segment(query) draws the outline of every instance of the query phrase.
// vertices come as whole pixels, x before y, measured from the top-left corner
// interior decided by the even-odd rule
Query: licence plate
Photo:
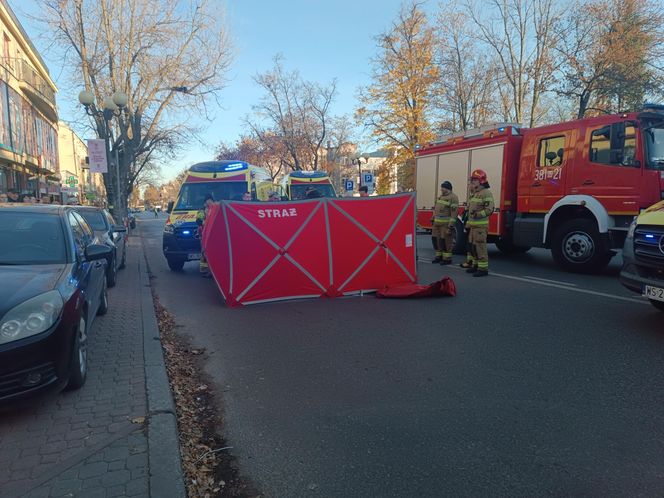
[[[660,301],[664,302],[664,288],[662,288],[646,285],[644,289],[644,295],[649,299]]]
[[[191,260],[201,259],[201,254],[199,253],[189,253],[188,255],[188,259]]]

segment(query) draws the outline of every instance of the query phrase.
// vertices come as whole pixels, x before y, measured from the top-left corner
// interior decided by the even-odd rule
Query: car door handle
[[[592,185],[596,183],[592,180],[588,179],[582,182],[583,185]]]

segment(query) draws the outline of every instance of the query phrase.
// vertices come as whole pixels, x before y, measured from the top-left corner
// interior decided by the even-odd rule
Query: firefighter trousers
[[[447,224],[433,224],[432,234],[436,239],[436,257],[446,261],[452,260],[452,252],[454,240],[454,234],[452,228]]]
[[[487,233],[487,227],[470,227],[468,239],[474,258],[474,265],[480,270],[488,271]]]

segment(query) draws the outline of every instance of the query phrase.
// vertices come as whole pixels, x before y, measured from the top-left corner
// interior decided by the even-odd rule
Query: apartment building
[[[47,196],[57,200],[60,196],[60,181],[58,177],[58,148],[57,127],[58,117],[55,96],[57,89],[49,74],[48,69],[6,0],[0,0],[0,95],[0,192],[5,192],[12,187],[21,193],[39,198]]]
[[[87,145],[65,122],[61,121],[58,124],[58,145],[59,167],[58,171],[61,185],[62,202],[67,203],[75,203],[95,205],[104,203],[106,199],[105,189],[101,173],[91,173],[86,160],[88,153]]]

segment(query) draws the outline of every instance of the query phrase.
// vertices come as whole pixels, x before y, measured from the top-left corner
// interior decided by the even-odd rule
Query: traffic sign
[[[353,191],[354,187],[354,183],[353,180],[346,180],[345,183],[345,190],[348,191]]]
[[[364,175],[363,173],[363,184],[367,185],[373,183],[373,174],[369,173],[365,173]]]

